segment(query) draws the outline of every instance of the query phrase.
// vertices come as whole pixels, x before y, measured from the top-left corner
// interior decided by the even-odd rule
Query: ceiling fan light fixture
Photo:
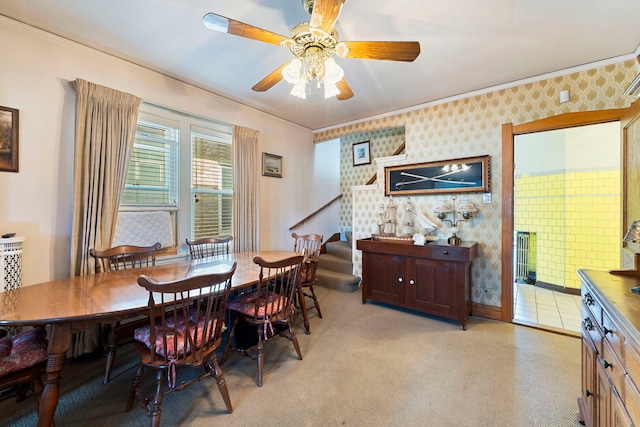
[[[321,48],[315,46],[311,46],[305,50],[304,59],[304,73],[308,82],[315,78],[319,80],[324,79],[324,63],[323,52]]]
[[[338,82],[344,77],[344,73],[343,69],[339,66],[337,64],[333,58],[328,58],[324,63],[324,85],[334,85]]]
[[[336,96],[340,94],[340,91],[335,84],[328,84],[325,80],[325,89],[324,98],[327,99]]]
[[[303,78],[299,78],[299,79],[294,85],[290,93],[291,95],[302,99],[306,99],[306,83],[307,83]]]
[[[282,70],[282,75],[284,80],[292,84],[296,84],[300,80],[301,74],[302,63],[300,59],[296,58],[290,61],[288,65]]]

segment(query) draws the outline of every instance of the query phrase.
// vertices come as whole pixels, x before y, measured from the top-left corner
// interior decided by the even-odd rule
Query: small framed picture
[[[355,143],[353,145],[353,166],[357,166],[362,165],[371,164],[370,143],[368,140],[363,142]]]
[[[282,178],[282,156],[267,153],[263,151],[262,164],[262,176],[268,176],[273,177]]]
[[[19,123],[19,110],[0,106],[0,171],[14,172],[18,172],[18,150],[19,146],[18,141],[19,133],[18,129]]]

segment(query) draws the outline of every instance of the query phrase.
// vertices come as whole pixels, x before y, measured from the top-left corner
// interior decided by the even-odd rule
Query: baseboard
[[[535,286],[557,292],[575,295],[580,295],[580,289],[576,288],[570,288],[558,285],[548,283],[540,281],[536,281]]]
[[[502,321],[502,312],[501,307],[487,305],[485,304],[473,302],[472,305],[472,316],[477,317],[487,318],[488,319]]]

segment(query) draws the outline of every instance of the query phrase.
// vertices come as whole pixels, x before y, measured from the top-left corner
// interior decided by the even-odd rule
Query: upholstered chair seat
[[[0,377],[33,366],[46,360],[48,356],[47,347],[46,331],[43,327],[39,327],[22,332],[15,336],[0,338]]]
[[[40,395],[42,388],[42,382],[40,377],[45,370],[48,354],[47,348],[48,344],[44,327],[38,327],[20,333],[12,337],[6,336],[0,339],[0,401],[16,396],[18,401],[25,399],[29,391],[35,395]]]

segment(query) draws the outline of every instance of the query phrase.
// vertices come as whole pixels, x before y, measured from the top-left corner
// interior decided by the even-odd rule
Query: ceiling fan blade
[[[272,44],[279,45],[282,40],[288,39],[288,37],[278,34],[241,22],[219,15],[212,13],[208,13],[202,18],[205,26],[209,29],[223,33],[226,33]]]
[[[411,62],[415,60],[420,53],[420,46],[419,42],[379,41],[381,42],[370,41],[368,42],[344,42],[348,48],[349,52],[343,57],[350,58],[401,61]]]
[[[340,94],[336,95],[336,99],[341,100],[345,100],[350,99],[354,95],[351,89],[347,83],[344,79],[344,78],[335,84],[340,92]]]
[[[282,71],[291,61],[287,61],[278,68],[272,72],[252,87],[252,90],[259,92],[263,92],[268,90],[276,84],[282,80],[283,80]]]
[[[340,12],[345,0],[315,0],[309,23],[309,27],[313,34],[313,29],[319,29],[323,31],[327,34],[330,34],[340,13]]]

